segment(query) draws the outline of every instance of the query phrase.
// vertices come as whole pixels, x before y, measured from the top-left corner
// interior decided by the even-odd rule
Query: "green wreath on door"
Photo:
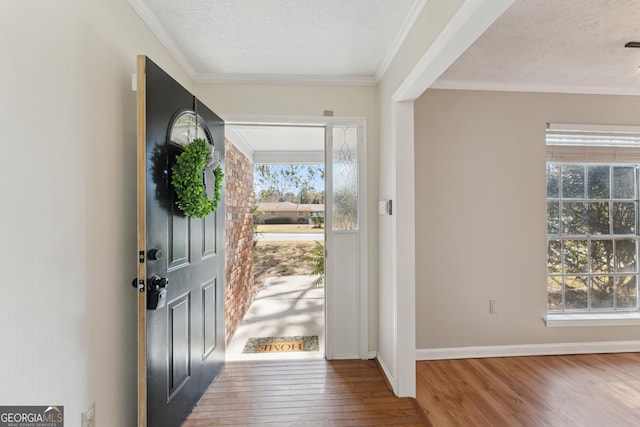
[[[186,145],[184,151],[176,157],[176,163],[172,168],[172,174],[171,183],[177,195],[176,203],[180,210],[188,217],[204,218],[217,209],[220,203],[222,182],[224,174],[220,165],[213,168],[212,147],[206,140],[199,138]],[[214,185],[213,198],[209,197],[206,186],[205,173],[206,168],[212,169],[215,179]]]

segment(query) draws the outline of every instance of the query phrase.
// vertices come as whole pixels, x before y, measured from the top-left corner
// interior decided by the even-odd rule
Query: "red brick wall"
[[[226,343],[229,341],[253,300],[255,292],[253,261],[253,214],[254,208],[253,185],[253,163],[228,140],[226,140],[225,157],[225,194],[226,206],[225,211],[226,225],[226,286],[225,293]]]

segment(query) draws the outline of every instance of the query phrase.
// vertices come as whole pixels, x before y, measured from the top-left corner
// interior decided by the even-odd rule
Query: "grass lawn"
[[[317,242],[303,241],[271,241],[269,242],[258,242],[255,247],[254,252],[254,272],[255,282],[261,287],[264,283],[265,279],[271,277],[277,277],[293,275],[307,275],[312,274],[313,269],[311,264],[303,259],[311,254]]]
[[[257,232],[266,233],[324,233],[324,228],[313,228],[314,226],[310,224],[257,224]]]

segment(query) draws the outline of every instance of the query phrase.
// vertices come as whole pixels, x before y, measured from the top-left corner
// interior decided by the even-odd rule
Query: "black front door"
[[[145,335],[139,344],[145,355],[139,366],[145,365],[146,375],[140,374],[139,385],[140,405],[147,409],[139,411],[139,418],[145,418],[148,427],[179,426],[223,367],[224,359],[224,198],[216,211],[203,219],[185,216],[175,204],[176,195],[171,184],[171,169],[184,146],[195,138],[205,138],[211,143],[223,163],[224,151],[224,124],[221,119],[150,60],[139,58],[139,73],[144,73],[144,82],[138,78],[139,104],[143,102],[144,115],[138,114],[140,122],[144,116],[144,136],[139,131],[139,139],[144,139],[145,149],[139,149],[139,157],[144,151],[144,159],[138,159],[139,168],[144,166],[144,215],[139,215],[139,222],[143,220],[144,248],[140,248],[140,261],[146,265],[145,284],[144,310],[139,307],[139,321],[144,323]],[[163,292],[158,299],[158,308],[151,308],[149,295],[154,287]]]

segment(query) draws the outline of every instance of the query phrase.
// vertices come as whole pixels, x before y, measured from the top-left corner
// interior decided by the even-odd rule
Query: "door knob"
[[[163,255],[163,251],[160,249],[153,248],[155,249],[150,249],[148,253],[148,259],[152,261],[159,260],[161,259]]]
[[[165,288],[169,285],[169,281],[167,278],[158,276],[159,275],[153,275],[149,280],[149,285],[150,289],[154,289]]]
[[[167,278],[154,275],[148,281],[147,304],[147,309],[152,310],[156,310],[162,308],[166,306],[167,298],[167,292],[166,288],[170,282]]]

